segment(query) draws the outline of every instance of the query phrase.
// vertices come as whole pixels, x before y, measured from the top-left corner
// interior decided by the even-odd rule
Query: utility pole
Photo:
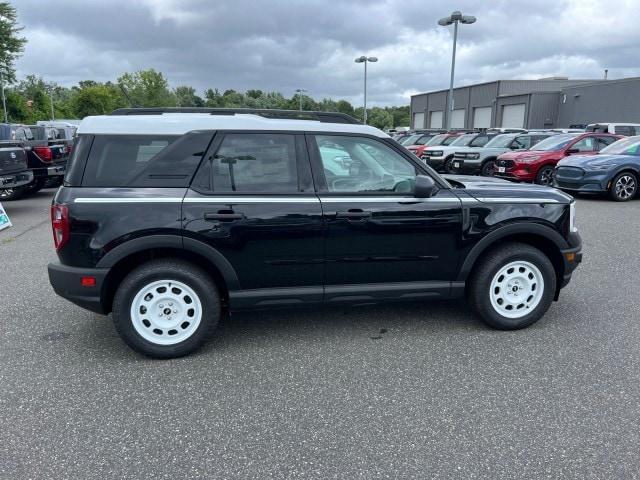
[[[0,79],[1,91],[3,107],[4,115],[4,122],[8,124],[8,114],[6,105],[6,101],[4,85],[4,81],[1,70],[0,72]]]

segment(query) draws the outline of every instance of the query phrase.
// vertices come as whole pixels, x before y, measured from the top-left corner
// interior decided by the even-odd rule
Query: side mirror
[[[573,154],[581,152],[580,151],[580,150],[576,148],[571,148],[566,151],[566,154],[569,155]]]
[[[429,176],[422,175],[418,175],[415,180],[414,195],[417,198],[428,198],[432,196],[436,187],[434,180]]]

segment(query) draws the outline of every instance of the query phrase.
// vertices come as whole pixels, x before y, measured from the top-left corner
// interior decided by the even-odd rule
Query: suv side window
[[[181,136],[171,135],[96,135],[92,144],[82,181],[82,186],[99,187],[187,187],[212,137],[212,132],[192,132]]]
[[[633,127],[625,125],[619,125],[615,127],[615,133],[619,135],[628,136],[632,136],[635,134],[635,130]]]
[[[400,154],[380,141],[364,137],[344,136],[317,135],[315,136],[329,192],[365,193],[386,192],[408,193],[413,191],[417,172],[415,166]]]
[[[513,141],[510,148],[518,150],[523,150],[528,149],[531,145],[532,136],[522,136],[520,137],[516,137]]]
[[[275,133],[231,133],[225,135],[215,154],[204,163],[194,182],[194,188],[220,193],[225,192],[250,193],[260,192],[283,193],[296,193],[301,191],[299,183],[296,141],[295,135]]]
[[[602,137],[597,137],[597,150],[600,150],[605,147],[613,143],[618,140],[617,138],[613,137],[604,136]]]
[[[585,137],[572,145],[570,148],[578,150],[580,152],[588,152],[596,150],[596,146],[595,137]]]

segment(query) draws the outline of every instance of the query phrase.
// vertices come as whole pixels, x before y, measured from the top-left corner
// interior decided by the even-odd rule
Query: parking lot
[[[639,308],[640,258],[636,249],[640,231],[640,200],[622,204],[593,199],[578,199],[577,218],[584,245],[584,262],[545,318],[528,329],[512,332],[491,331],[473,317],[463,303],[439,302],[319,310],[287,310],[237,315],[227,320],[199,353],[178,360],[152,361],[133,352],[119,339],[109,319],[78,308],[55,295],[47,281],[46,264],[55,258],[47,209],[54,190],[44,190],[29,199],[3,204],[15,226],[0,233],[0,258],[2,262],[0,362],[0,477],[5,478],[389,478],[637,478],[640,474],[640,335]]]

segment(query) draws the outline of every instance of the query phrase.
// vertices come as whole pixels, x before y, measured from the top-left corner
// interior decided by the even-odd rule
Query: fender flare
[[[177,235],[151,235],[130,240],[112,249],[101,258],[95,268],[110,268],[123,259],[133,254],[147,250],[159,248],[172,248],[187,251],[201,256],[205,258],[217,268],[225,282],[229,291],[240,289],[240,283],[237,275],[233,267],[230,263],[219,251],[203,242],[190,238],[184,237]]]
[[[468,254],[459,270],[456,281],[465,281],[476,261],[485,250],[501,239],[514,234],[530,234],[540,236],[552,242],[560,250],[571,248],[564,238],[556,231],[550,227],[539,224],[531,223],[516,223],[503,226],[491,232],[476,243]]]

